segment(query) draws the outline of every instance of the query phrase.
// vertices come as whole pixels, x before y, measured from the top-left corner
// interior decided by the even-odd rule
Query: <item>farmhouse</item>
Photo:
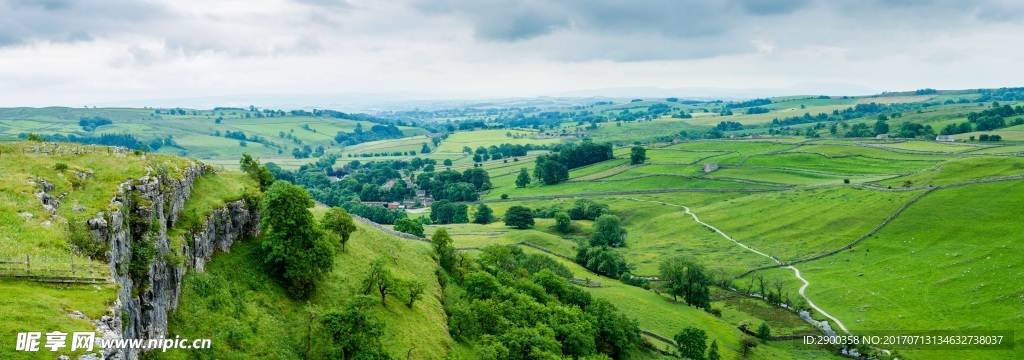
[[[703,171],[706,173],[709,173],[719,169],[719,165],[715,162],[709,162],[711,163],[706,163],[705,162]]]
[[[937,136],[936,137],[936,141],[945,142],[954,142],[956,138],[952,135],[939,135]]]
[[[884,140],[888,139],[888,135],[886,134],[878,134],[880,135],[876,135],[875,138],[877,140]]]
[[[373,201],[360,201],[361,204],[369,206],[377,206],[388,207],[388,206],[387,202]]]

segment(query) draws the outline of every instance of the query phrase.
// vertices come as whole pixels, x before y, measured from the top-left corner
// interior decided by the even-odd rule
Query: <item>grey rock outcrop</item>
[[[217,249],[227,251],[233,242],[259,234],[259,209],[250,209],[244,200],[232,202],[208,215],[203,223],[196,229],[188,229],[193,234],[180,243],[180,248],[174,249],[167,232],[178,220],[178,215],[191,195],[192,185],[197,178],[212,170],[205,165],[195,164],[184,169],[178,179],[155,176],[147,176],[122,183],[110,206],[111,211],[86,221],[95,240],[109,242],[108,260],[111,266],[111,275],[118,286],[118,299],[121,306],[119,322],[123,322],[123,338],[140,339],[164,338],[167,334],[167,315],[177,308],[184,272],[190,268],[202,271],[206,263]],[[153,245],[156,254],[149,263],[145,274],[129,274],[129,264],[140,259],[132,259],[132,243]],[[118,354],[127,359],[136,359],[138,355],[136,349],[120,349]],[[186,260],[174,260],[183,258],[172,254],[182,254]]]

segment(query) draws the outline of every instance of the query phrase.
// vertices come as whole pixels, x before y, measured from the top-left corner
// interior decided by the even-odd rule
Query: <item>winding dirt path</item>
[[[768,258],[772,260],[778,265],[782,265],[781,261],[775,257],[756,250],[745,244],[741,243],[717,228],[700,220],[697,215],[690,210],[687,206],[656,201],[627,197],[624,199],[641,202],[646,202],[678,207],[684,209],[686,214],[690,215],[695,221],[711,229],[726,239],[731,241],[749,251]],[[811,283],[802,277],[798,269],[791,265],[785,267],[793,270],[796,278],[800,280],[803,284],[798,291],[800,296],[804,298],[809,306],[831,320],[844,332],[848,334],[850,333],[839,320],[815,305],[810,298],[806,296],[804,291]]]
[[[801,296],[806,300],[809,306],[819,312],[819,313],[835,322],[838,327],[844,332],[848,334],[851,333],[845,327],[839,320],[818,307],[805,295],[804,290],[808,287],[810,283],[805,279],[801,275],[799,270],[792,265],[785,267],[793,270],[797,279],[801,280],[803,284],[798,291]]]

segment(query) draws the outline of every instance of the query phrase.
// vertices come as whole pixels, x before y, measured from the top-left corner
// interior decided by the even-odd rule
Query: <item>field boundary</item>
[[[39,282],[66,283],[95,284],[109,283],[113,282],[108,264],[99,264],[91,262],[82,262],[76,263],[73,257],[61,259],[38,256],[25,255],[13,257],[0,258],[0,278],[21,279]]]

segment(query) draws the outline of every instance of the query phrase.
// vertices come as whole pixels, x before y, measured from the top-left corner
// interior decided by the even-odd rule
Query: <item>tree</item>
[[[321,328],[330,340],[334,353],[327,357],[339,359],[388,359],[389,357],[383,349],[381,338],[383,334],[383,324],[368,310],[374,299],[363,296],[359,296],[354,298],[348,303],[343,311],[327,313],[321,319]]]
[[[572,231],[571,224],[571,220],[568,214],[560,211],[556,213],[554,217],[556,225],[556,229],[560,232],[564,233],[568,233]]]
[[[589,314],[595,315],[598,328],[598,333],[595,339],[597,351],[615,359],[625,358],[630,353],[642,345],[643,341],[637,322],[617,310],[614,305],[603,299],[594,299],[586,309]]]
[[[422,154],[426,154],[430,153],[431,149],[429,147],[426,143],[423,143],[420,152]]]
[[[438,256],[438,261],[441,268],[447,271],[451,270],[454,264],[455,256],[455,251],[452,245],[453,241],[445,228],[438,228],[433,234],[431,238],[431,243],[435,252]]]
[[[479,224],[489,224],[493,219],[493,210],[485,204],[481,203],[477,207],[473,222]]]
[[[693,262],[684,259],[680,257],[673,257],[663,261],[659,266],[659,278],[664,281],[661,286],[661,290],[672,295],[674,300],[678,301],[678,297],[682,296],[688,305],[706,309],[710,309],[710,292],[707,286],[711,279],[706,275],[701,267]]]
[[[306,298],[314,292],[317,281],[329,272],[333,264],[334,249],[314,220],[313,216],[308,209],[314,205],[312,200],[304,188],[282,181],[273,183],[264,194],[262,202],[262,223],[263,241],[261,245],[265,261],[276,275],[280,276],[286,283],[290,295],[296,298]]]
[[[412,308],[415,301],[421,299],[423,294],[425,290],[425,283],[419,280],[412,279],[414,280],[405,281],[404,284],[406,288],[409,300],[406,307]]]
[[[751,349],[757,347],[757,342],[752,338],[748,336],[743,336],[740,340],[740,353],[742,357],[746,358],[750,353]]]
[[[253,158],[245,152],[240,160],[241,170],[247,173],[249,177],[256,181],[259,186],[261,191],[266,191],[267,189],[275,180],[273,174],[265,167],[260,165],[259,160]]]
[[[509,208],[506,212],[503,218],[506,226],[514,226],[521,229],[532,227],[534,223],[532,212],[529,208],[517,205]]]
[[[370,270],[362,283],[363,295],[367,295],[372,291],[377,291],[381,298],[382,305],[386,305],[386,295],[392,293],[393,289],[396,284],[396,280],[391,271],[387,266],[387,258],[382,256],[376,259],[371,262]]]
[[[531,178],[525,167],[521,169],[515,182],[515,185],[519,188],[523,188],[530,184]]]
[[[486,190],[491,188],[491,184],[490,180],[489,175],[486,170],[479,168],[471,168],[464,171],[462,175],[462,181],[472,184],[476,190]]]
[[[332,207],[324,216],[321,221],[321,226],[326,230],[340,237],[340,243],[342,252],[347,252],[346,245],[350,238],[352,233],[357,230],[357,228],[350,214],[344,209],[337,207]]]
[[[766,322],[762,322],[756,330],[755,335],[764,342],[771,339],[771,331],[769,327]]]
[[[618,247],[625,246],[625,239],[628,232],[621,227],[621,221],[619,217],[614,215],[606,214],[597,218],[594,227],[594,232],[590,239],[590,246],[601,246]]]
[[[874,128],[874,133],[875,135],[886,134],[889,132],[889,127],[887,123],[883,120],[880,119],[875,123]],[[881,115],[879,116],[883,116],[885,115]]]
[[[547,156],[539,156],[536,161],[534,172],[534,176],[539,180],[546,185],[552,185],[564,181],[568,179],[568,168],[557,161],[549,159]]]
[[[452,162],[450,159],[446,159],[443,161],[443,165],[447,167],[451,167],[453,163]]]
[[[706,342],[707,336],[704,330],[697,328],[688,326],[683,329],[673,337],[678,346],[677,350],[680,357],[695,360],[705,360],[704,356],[707,346]]]
[[[405,218],[395,220],[394,225],[394,230],[401,232],[406,233],[420,237],[424,237],[424,229],[422,224],[420,220],[417,219]]]
[[[719,348],[717,342],[717,340],[713,340],[708,350],[707,356],[707,360],[720,360],[721,356],[719,352]]]
[[[643,147],[639,146],[634,146],[631,150],[630,160],[631,158],[631,164],[639,164],[643,163],[646,159],[646,151]]]

